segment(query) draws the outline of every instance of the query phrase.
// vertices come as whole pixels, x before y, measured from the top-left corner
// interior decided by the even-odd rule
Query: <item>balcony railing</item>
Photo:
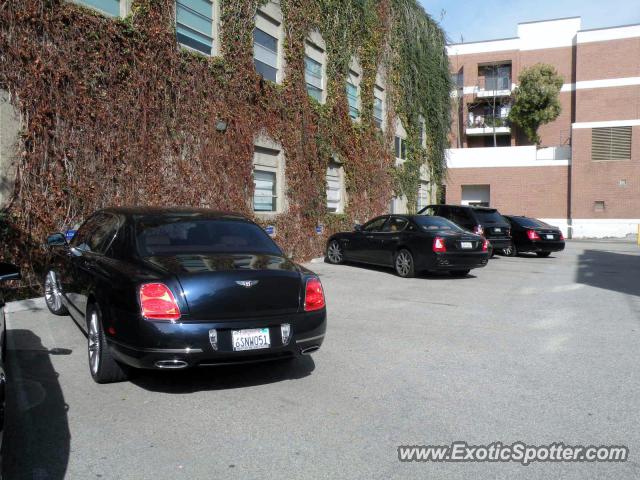
[[[484,77],[479,77],[479,81],[477,89],[477,97],[498,96],[507,96],[511,94],[512,85],[510,76],[486,76]]]
[[[494,133],[502,135],[511,133],[511,126],[508,118],[497,116],[477,116],[472,120],[468,120],[465,133],[468,135],[491,135]]]

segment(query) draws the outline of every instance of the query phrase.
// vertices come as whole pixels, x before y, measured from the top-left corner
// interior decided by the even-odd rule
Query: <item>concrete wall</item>
[[[14,191],[16,170],[17,146],[18,136],[20,129],[20,120],[18,115],[10,103],[10,96],[8,92],[0,89],[0,210],[6,208],[11,200]]]

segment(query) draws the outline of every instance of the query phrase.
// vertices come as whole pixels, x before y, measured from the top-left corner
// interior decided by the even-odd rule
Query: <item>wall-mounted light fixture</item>
[[[228,125],[226,121],[219,119],[218,121],[217,119],[216,125],[215,127],[218,132],[224,133],[227,129]]]

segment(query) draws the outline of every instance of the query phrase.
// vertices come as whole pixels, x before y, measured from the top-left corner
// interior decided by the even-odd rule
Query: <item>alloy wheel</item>
[[[405,277],[410,273],[412,264],[412,260],[407,251],[402,251],[397,255],[395,264],[396,270],[400,276]]]
[[[512,246],[510,246],[508,247],[503,249],[503,254],[507,256],[512,256],[514,251]]]
[[[337,264],[342,262],[342,251],[340,246],[337,241],[332,241],[328,248],[327,255],[331,263]]]
[[[55,311],[59,311],[61,309],[62,305],[60,290],[59,290],[56,277],[54,272],[50,271],[47,275],[45,279],[44,291],[45,295],[45,300],[49,308]]]
[[[88,353],[91,372],[95,375],[98,371],[100,358],[100,351],[101,347],[100,340],[100,335],[98,327],[98,316],[96,312],[92,310],[88,324]]]

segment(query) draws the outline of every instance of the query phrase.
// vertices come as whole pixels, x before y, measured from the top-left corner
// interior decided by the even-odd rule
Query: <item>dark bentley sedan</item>
[[[457,276],[466,276],[471,269],[486,266],[488,258],[488,241],[479,235],[464,230],[448,220],[440,217],[420,215],[385,215],[373,219],[362,226],[356,225],[354,231],[338,233],[329,238],[326,250],[326,261],[335,264],[351,261],[394,267],[397,274],[402,277],[413,277],[419,271],[445,271]]]
[[[4,428],[7,380],[5,367],[6,353],[6,322],[4,309],[5,303],[1,289],[0,292],[0,446],[2,443]],[[14,265],[8,263],[0,262],[0,284],[10,280],[17,280],[21,278],[20,270]]]
[[[55,255],[45,279],[45,300],[52,313],[60,315],[69,313],[87,333],[90,372],[95,381],[101,383],[124,380],[129,367],[153,369],[179,369],[189,367],[253,362],[294,357],[316,351],[323,342],[326,326],[325,298],[319,278],[312,272],[288,260],[280,249],[260,227],[242,216],[199,209],[113,208],[96,212],[79,229],[68,245],[63,234],[50,235],[46,241]]]
[[[562,251],[565,247],[565,240],[561,231],[558,227],[552,226],[538,219],[521,216],[505,216],[511,225],[511,229],[513,242],[513,249],[506,252],[509,255],[516,255],[519,253],[535,253],[540,257],[547,257],[553,252]]]

